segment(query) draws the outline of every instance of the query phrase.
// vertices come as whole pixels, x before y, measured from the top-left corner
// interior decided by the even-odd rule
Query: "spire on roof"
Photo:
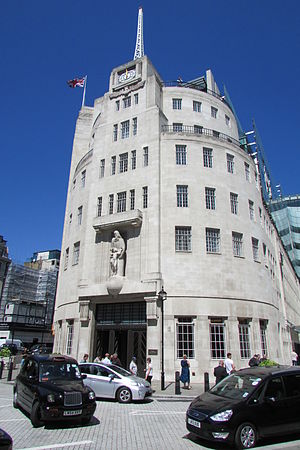
[[[142,7],[139,7],[138,18],[137,33],[135,51],[134,56],[134,60],[135,60],[144,56],[144,50],[143,31],[143,12]]]

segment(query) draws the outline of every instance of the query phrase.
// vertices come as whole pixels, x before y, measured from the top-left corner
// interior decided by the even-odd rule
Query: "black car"
[[[16,408],[21,407],[30,414],[31,421],[34,427],[41,426],[44,422],[51,421],[58,421],[74,419],[79,419],[84,423],[88,423],[91,419],[96,408],[95,394],[93,390],[82,383],[85,376],[81,374],[76,360],[70,357],[58,355],[29,355],[26,359],[15,382],[14,389],[14,397],[13,404]]]
[[[12,450],[13,446],[13,441],[10,435],[7,433],[2,429],[0,429],[0,450]]]
[[[222,380],[209,391],[194,399],[187,410],[186,419],[187,429],[192,433],[204,439],[217,442],[221,441],[231,444],[235,444],[238,449],[253,448],[256,444],[259,438],[277,435],[282,435],[299,432],[300,422],[300,368],[280,366],[276,367],[254,367],[238,371]]]

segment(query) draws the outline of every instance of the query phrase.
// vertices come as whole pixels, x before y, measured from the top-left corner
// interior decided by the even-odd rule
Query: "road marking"
[[[48,445],[40,447],[34,447],[19,449],[20,450],[41,450],[58,448],[62,448],[72,446],[72,447],[82,445],[89,445],[93,443],[93,441],[79,441],[75,442],[71,442],[62,444],[56,444]]]
[[[1,422],[6,422],[21,421],[28,421],[28,419],[24,419],[26,418],[22,419],[1,419]]]
[[[172,415],[177,414],[182,415],[187,413],[185,412],[181,412],[163,411],[134,411],[129,414],[136,416],[151,415]]]

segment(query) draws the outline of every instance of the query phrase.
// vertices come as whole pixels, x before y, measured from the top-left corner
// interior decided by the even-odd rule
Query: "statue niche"
[[[110,272],[111,276],[121,276],[121,277],[125,275],[125,258],[126,254],[125,249],[125,244],[124,240],[118,231],[116,230],[113,237],[111,241],[110,256]]]

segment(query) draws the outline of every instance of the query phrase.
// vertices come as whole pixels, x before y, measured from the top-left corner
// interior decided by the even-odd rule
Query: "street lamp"
[[[164,302],[167,298],[167,294],[164,290],[163,285],[162,288],[160,292],[158,292],[158,298],[161,302],[161,353],[161,390],[165,390],[165,382],[164,361]]]

